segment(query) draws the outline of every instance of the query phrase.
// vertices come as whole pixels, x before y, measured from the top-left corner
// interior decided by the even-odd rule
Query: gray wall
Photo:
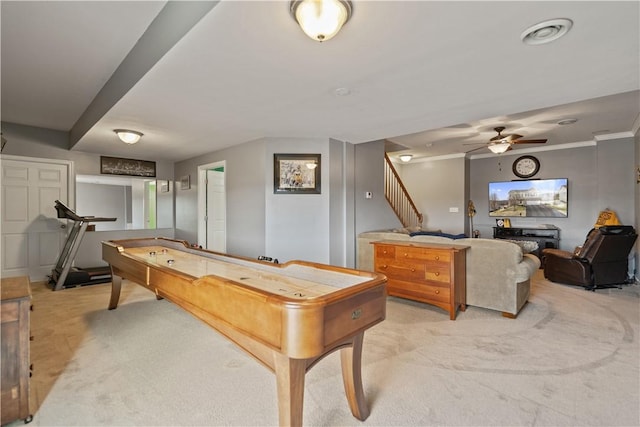
[[[534,178],[568,178],[568,218],[516,218],[511,220],[513,226],[535,226],[541,224],[553,224],[560,228],[560,249],[571,250],[583,243],[587,233],[593,226],[601,210],[609,208],[617,212],[620,219],[624,224],[634,225],[633,186],[633,163],[634,153],[633,140],[629,138],[617,140],[605,141],[592,146],[559,150],[533,152],[541,163],[540,171]],[[477,214],[475,218],[475,225],[481,232],[483,236],[492,236],[492,228],[495,224],[495,218],[488,217],[488,181],[506,181],[516,179],[511,170],[512,163],[519,155],[503,155],[496,157],[471,160],[471,198],[476,203]]]
[[[39,158],[46,158],[73,161],[75,174],[100,175],[100,154],[68,150],[68,133],[66,132],[2,122],[2,134],[8,141],[2,154]],[[139,237],[160,236],[173,238],[174,234],[173,226],[166,228],[146,231],[141,234],[142,230],[124,230],[86,233],[78,251],[75,265],[82,267],[90,267],[107,264],[102,261],[100,241],[107,239],[122,239]],[[156,161],[156,171],[158,179],[164,179],[173,180],[173,163],[150,158],[144,160]],[[97,212],[89,214],[96,216],[110,216]],[[70,204],[70,208],[75,209],[75,204]],[[75,181],[75,176],[70,178]]]
[[[600,211],[606,208],[615,210],[623,223],[638,227],[638,197],[634,160],[640,158],[637,147],[640,143],[637,137],[603,141],[582,147],[558,150],[537,151],[532,153],[541,161],[541,170],[534,178],[569,178],[569,218],[522,218],[512,219],[512,226],[535,226],[541,224],[554,224],[561,229],[561,249],[573,250],[575,246],[582,244],[587,233],[593,226]],[[472,159],[449,158],[421,161],[396,165],[401,176],[415,203],[425,216],[423,228],[438,229],[450,233],[469,232],[467,210],[468,200],[473,200],[477,212],[474,218],[474,228],[480,230],[482,237],[492,237],[496,219],[488,216],[488,183],[492,181],[506,181],[517,179],[512,172],[512,163],[521,153]],[[367,168],[367,164],[382,162],[383,150],[379,143],[356,145],[356,152],[367,154],[366,162],[356,163],[356,193],[382,182],[383,178],[382,168]],[[386,215],[386,207],[370,205],[356,199],[356,233],[369,230],[399,227],[397,220]],[[457,213],[448,212],[451,207],[459,209]]]
[[[225,172],[227,204],[227,252],[233,254],[254,258],[260,255],[265,255],[265,168],[266,144],[264,140],[258,140],[176,163],[175,168],[176,181],[187,174],[191,176],[191,189],[182,191],[176,184],[176,238],[193,243],[198,241],[197,226],[198,209],[197,198],[199,183],[197,179],[198,166],[225,160]]]
[[[112,218],[116,218],[116,221],[95,222],[95,231],[124,230],[127,228],[125,210],[127,205],[131,205],[129,197],[129,203],[127,203],[127,186],[86,183],[81,182],[76,184],[76,207],[75,212],[81,216],[91,216]]]
[[[74,169],[76,174],[93,175],[100,175],[100,153],[93,153],[78,151],[71,151],[67,150],[68,142],[68,133],[66,132],[2,122],[2,132],[7,141],[3,154],[42,158],[69,160],[74,162]],[[157,160],[151,155],[145,160],[156,161],[156,169],[157,179],[173,179],[173,162]]]
[[[436,230],[452,234],[464,233],[467,222],[467,198],[465,192],[467,180],[465,170],[466,159],[462,156],[456,157],[397,164],[396,168],[419,211],[423,214],[423,229]]]
[[[384,140],[368,143],[355,145],[354,174],[355,226],[355,236],[364,231],[378,230],[403,227],[386,200],[384,193]],[[366,199],[364,192],[372,192],[372,199]]]
[[[401,227],[400,223],[384,198],[383,170],[384,141],[355,145],[320,139],[294,140],[271,138],[254,141],[175,164],[175,176],[172,163],[157,161],[158,179],[178,180],[183,175],[191,175],[191,189],[182,190],[175,184],[176,206],[176,229],[151,230],[153,234],[179,238],[192,242],[197,242],[197,166],[225,160],[227,176],[227,252],[252,257],[266,255],[286,259],[293,258],[353,266],[355,236],[363,231]],[[608,207],[616,211],[623,223],[638,227],[640,212],[638,201],[640,197],[635,171],[640,162],[640,136],[600,142],[596,145],[561,150],[533,152],[541,160],[541,169],[536,178],[568,177],[569,181],[569,218],[513,219],[513,226],[552,223],[561,228],[561,248],[570,250],[581,243],[601,210]],[[519,154],[504,154],[500,156],[472,159],[454,158],[412,163],[398,167],[414,200],[426,216],[425,227],[441,229],[447,232],[468,232],[467,200],[473,200],[477,211],[473,225],[486,237],[491,237],[495,219],[488,216],[488,185],[490,181],[512,180],[511,164]],[[2,130],[9,141],[4,154],[72,160],[78,174],[99,174],[99,154],[66,150],[67,133],[3,123]],[[322,153],[322,195],[278,196],[273,194],[273,152]],[[115,238],[136,237],[139,231],[118,232]],[[371,200],[363,196],[368,190],[374,194]],[[449,207],[458,207],[458,213],[449,212]],[[284,221],[284,216],[293,217],[293,222]]]

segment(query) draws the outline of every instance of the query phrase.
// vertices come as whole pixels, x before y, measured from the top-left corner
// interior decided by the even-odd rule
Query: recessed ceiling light
[[[555,40],[566,34],[571,29],[573,22],[569,19],[561,18],[546,21],[539,23],[528,28],[521,34],[521,39],[525,44],[536,45],[547,43]]]
[[[335,89],[334,93],[338,96],[347,96],[351,94],[351,90],[348,88],[344,87],[340,87],[340,88]]]
[[[575,123],[579,120],[575,118],[567,118],[569,119],[564,119],[557,122],[558,125],[567,125]]]

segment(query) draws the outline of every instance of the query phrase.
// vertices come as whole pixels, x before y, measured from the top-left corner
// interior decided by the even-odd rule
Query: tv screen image
[[[564,178],[554,179],[524,180],[515,181],[495,182],[489,182],[489,216],[494,217],[556,217],[566,218],[568,214],[568,179]]]

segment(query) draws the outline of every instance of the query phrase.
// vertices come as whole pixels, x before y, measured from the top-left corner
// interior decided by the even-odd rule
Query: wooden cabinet
[[[0,310],[1,324],[1,409],[1,425],[23,418],[27,422],[31,421],[32,417],[29,412],[29,378],[30,374],[29,361],[29,339],[30,332],[29,317],[31,302],[29,277],[1,278],[1,306]]]
[[[374,243],[374,265],[375,271],[387,275],[387,287],[389,295],[410,299],[434,305],[449,312],[451,320],[455,320],[457,310],[464,311],[466,307],[466,252],[468,246],[458,245],[432,244],[396,241],[379,241]]]

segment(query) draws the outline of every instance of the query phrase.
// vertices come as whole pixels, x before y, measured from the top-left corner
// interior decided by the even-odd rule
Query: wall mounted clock
[[[530,178],[537,174],[540,168],[540,164],[539,160],[535,157],[530,155],[525,155],[516,159],[513,164],[512,170],[515,175],[520,178]]]

